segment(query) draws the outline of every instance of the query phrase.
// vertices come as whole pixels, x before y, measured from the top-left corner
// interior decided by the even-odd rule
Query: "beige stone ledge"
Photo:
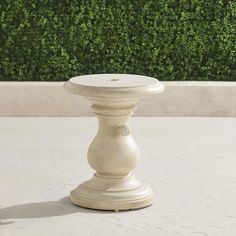
[[[140,101],[135,116],[199,116],[222,117],[236,117],[236,82],[194,82],[176,81],[174,82],[164,82],[166,88],[163,93],[148,97]],[[90,108],[90,103],[82,97],[66,93],[62,87],[64,82],[0,82],[0,116],[4,117],[13,116],[88,116],[94,116]]]

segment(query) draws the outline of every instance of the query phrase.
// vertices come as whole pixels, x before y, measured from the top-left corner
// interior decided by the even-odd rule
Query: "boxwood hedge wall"
[[[155,77],[161,80],[236,80],[236,0],[218,0],[108,0],[0,0],[0,80],[28,80],[63,81],[72,76],[93,73],[128,73],[143,74]]]

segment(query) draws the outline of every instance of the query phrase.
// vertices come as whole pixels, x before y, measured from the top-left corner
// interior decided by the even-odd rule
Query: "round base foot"
[[[74,204],[87,208],[97,209],[102,210],[124,210],[142,208],[150,205],[154,203],[155,199],[155,194],[151,188],[141,183],[132,175],[128,175],[124,177],[114,177],[103,176],[96,174],[91,180],[87,181],[80,185],[74,190],[71,192],[70,199]]]

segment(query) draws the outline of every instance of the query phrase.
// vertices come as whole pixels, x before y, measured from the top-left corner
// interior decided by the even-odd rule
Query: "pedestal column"
[[[99,125],[98,131],[89,147],[87,156],[89,164],[96,172],[91,180],[84,183],[71,192],[71,199],[74,203],[84,207],[99,209],[114,210],[131,209],[143,207],[152,204],[154,200],[154,192],[147,186],[138,181],[132,173],[132,171],[138,164],[140,157],[139,149],[135,141],[130,132],[131,130],[129,123],[129,119],[135,109],[135,105],[124,107],[117,106],[109,107],[98,105],[93,105],[92,107],[96,114],[98,119]]]
[[[129,118],[132,114],[136,106],[132,106],[123,108],[109,107],[105,107],[93,105],[92,107],[96,113],[99,123],[99,128],[97,134],[93,140],[88,150],[88,161],[91,167],[96,171],[97,175],[109,177],[113,178],[116,177],[123,177],[129,174],[131,170],[135,168],[138,163],[140,156],[139,149],[130,133]]]

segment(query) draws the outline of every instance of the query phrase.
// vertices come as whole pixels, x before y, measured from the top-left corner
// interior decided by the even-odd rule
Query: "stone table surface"
[[[135,172],[139,179],[151,185],[157,193],[158,200],[154,205],[140,210],[113,212],[92,210],[81,208],[70,203],[68,198],[69,192],[81,182],[90,178],[94,171],[87,165],[86,154],[89,145],[96,132],[97,122],[95,118],[0,118],[0,236],[7,236],[81,236],[133,235],[138,236],[150,235],[157,236],[184,236],[236,236],[236,118],[140,118],[131,118],[132,133],[141,150],[142,155],[141,162]]]

